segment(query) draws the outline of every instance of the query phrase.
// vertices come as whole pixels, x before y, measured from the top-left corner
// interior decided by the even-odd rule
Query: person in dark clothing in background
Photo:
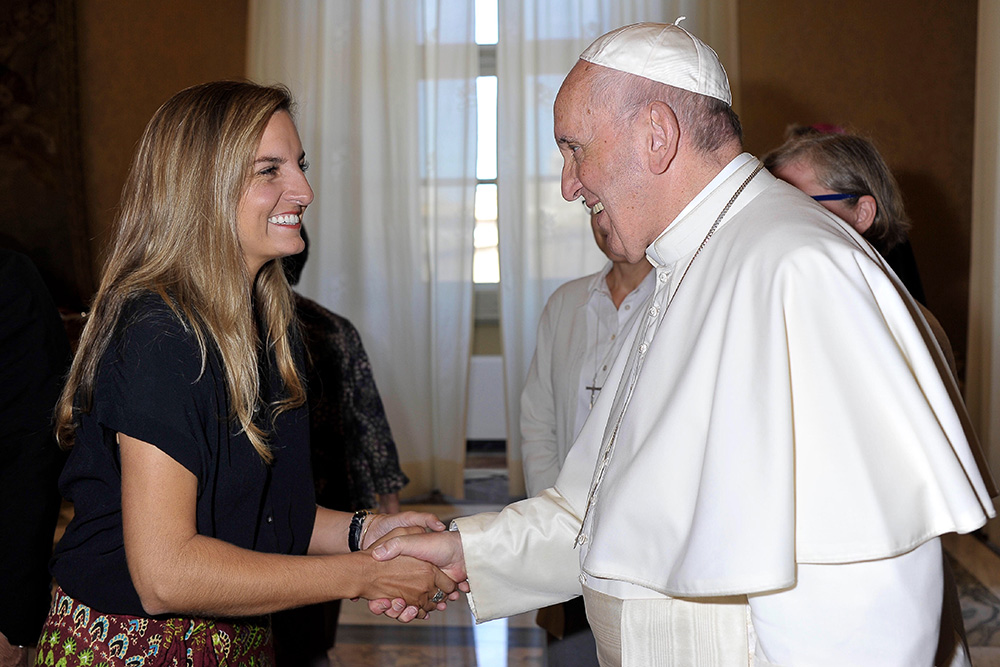
[[[814,196],[826,208],[852,225],[882,256],[897,275],[917,302],[926,307],[926,298],[908,234],[911,223],[904,209],[901,191],[887,164],[873,143],[864,137],[849,133],[835,125],[820,124],[811,126],[793,125],[786,130],[786,142],[768,153],[763,159],[766,168],[775,175]]]
[[[52,426],[52,414],[70,358],[70,346],[57,309],[35,265],[26,255],[0,248],[0,544],[0,655],[0,667],[28,665],[28,646],[36,643],[50,603],[50,578],[47,567],[60,505],[57,481],[64,458],[55,441]]]

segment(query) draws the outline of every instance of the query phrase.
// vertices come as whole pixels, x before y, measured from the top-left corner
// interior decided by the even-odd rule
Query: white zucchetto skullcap
[[[673,24],[651,23],[639,23],[619,28],[600,37],[580,55],[580,59],[612,69],[636,75],[695,93],[710,96],[731,105],[732,98],[726,73],[716,53],[706,44],[679,26],[682,16]]]

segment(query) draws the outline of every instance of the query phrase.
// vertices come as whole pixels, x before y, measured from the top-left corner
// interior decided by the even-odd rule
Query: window
[[[473,280],[476,284],[499,284],[497,161],[497,97],[496,50],[499,36],[498,19],[498,0],[476,0],[475,27],[476,42],[479,46],[479,74],[476,88],[478,113],[477,178],[475,201]]]

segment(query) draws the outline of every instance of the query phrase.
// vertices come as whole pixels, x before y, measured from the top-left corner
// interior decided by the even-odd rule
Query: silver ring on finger
[[[446,593],[441,589],[437,589],[437,591],[430,600],[431,603],[440,603],[446,597]]]

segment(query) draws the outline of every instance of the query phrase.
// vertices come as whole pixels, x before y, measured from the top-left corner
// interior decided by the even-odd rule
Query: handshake
[[[385,615],[403,622],[425,617],[431,610],[445,610],[448,601],[457,600],[460,592],[469,592],[463,549],[459,532],[447,531],[445,525],[431,513],[404,512],[392,515],[380,514],[370,516],[361,545],[374,561],[372,581],[374,590],[395,592],[392,597],[366,596],[371,613]]]

